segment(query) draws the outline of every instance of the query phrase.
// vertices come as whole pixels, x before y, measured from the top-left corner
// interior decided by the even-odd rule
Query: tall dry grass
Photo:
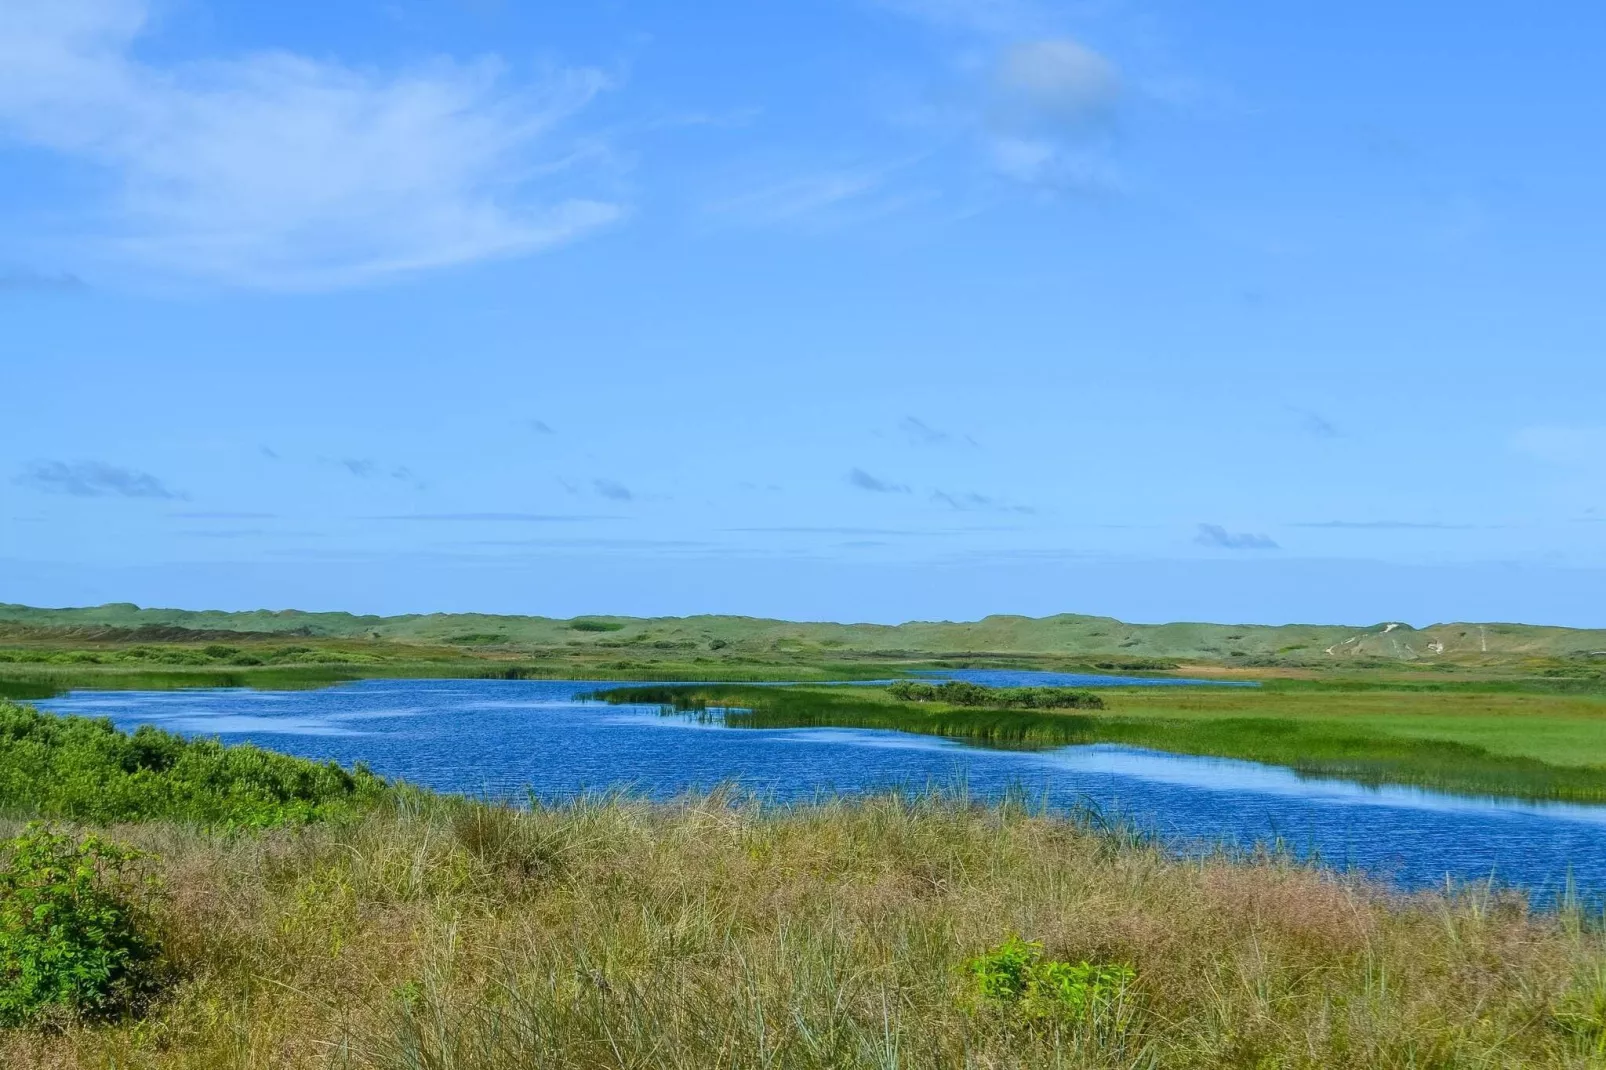
[[[1575,911],[1530,916],[1519,903],[1475,894],[1395,898],[1275,859],[1179,861],[1152,847],[1011,807],[975,809],[950,800],[880,798],[770,811],[719,795],[664,805],[614,798],[526,812],[423,796],[346,825],[223,839],[161,823],[117,830],[157,855],[169,892],[164,938],[181,979],[145,1021],[0,1038],[6,1067],[372,1067],[441,1070],[544,1067],[1439,1067],[1593,1066],[1605,1064],[1606,940]],[[1037,1019],[979,1001],[962,964],[1013,933],[1038,941],[1057,959],[1131,963],[1138,979],[1121,998],[1080,1017]]]

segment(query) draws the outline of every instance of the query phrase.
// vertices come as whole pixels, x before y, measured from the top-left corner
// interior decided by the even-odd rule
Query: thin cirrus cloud
[[[1220,525],[1202,523],[1197,525],[1194,543],[1208,547],[1232,550],[1270,550],[1279,548],[1278,544],[1267,535],[1243,532],[1232,532]]]
[[[957,434],[933,426],[915,416],[908,416],[898,423],[899,429],[911,443],[919,445],[938,446],[958,444],[974,447],[979,445],[974,438],[967,434]]]
[[[424,489],[424,484],[408,467],[397,465],[386,465],[372,459],[352,457],[334,458],[319,458],[322,463],[342,470],[355,478],[367,481],[386,479],[409,484],[418,489]]]
[[[79,276],[69,273],[48,273],[29,270],[0,271],[0,293],[21,293],[26,292],[68,294],[81,292],[87,290],[87,285]]]
[[[605,74],[589,69],[553,70],[537,84],[520,83],[495,57],[463,62],[441,59],[414,69],[387,73],[278,50],[187,64],[139,59],[135,48],[153,29],[150,0],[9,0],[0,6],[0,135],[109,175],[112,197],[80,213],[101,222],[84,240],[97,256],[238,286],[285,289],[330,289],[474,261],[530,254],[616,221],[624,208],[586,188],[588,156],[561,140],[561,127],[610,84]]]
[[[860,468],[855,467],[848,474],[846,478],[849,484],[858,489],[874,493],[893,493],[906,494],[910,492],[909,486],[888,481],[877,477]]]
[[[456,513],[425,513],[378,515],[361,517],[362,520],[404,522],[485,522],[508,523],[566,523],[621,519],[617,516],[603,515],[548,514],[508,512],[460,512]]]
[[[898,188],[893,179],[919,161],[911,158],[857,166],[831,167],[798,174],[792,166],[783,178],[759,180],[739,192],[710,201],[703,210],[711,217],[751,227],[796,227],[825,230],[864,223],[896,213],[929,199],[929,191],[911,191]]]
[[[1010,504],[998,498],[973,492],[948,492],[940,490],[933,490],[931,497],[934,502],[945,505],[956,511],[969,512],[976,511],[1013,513],[1026,515],[1035,514],[1036,510],[1028,506]]]
[[[1473,530],[1473,525],[1461,523],[1425,522],[1393,520],[1352,521],[1338,520],[1294,523],[1288,526],[1300,528],[1348,530],[1433,530],[1437,531],[1460,530]]]
[[[75,497],[118,497],[144,499],[181,500],[187,496],[169,487],[157,477],[142,471],[94,461],[67,462],[56,460],[42,460],[31,463],[15,481],[19,484],[47,493],[62,494]]]
[[[1331,439],[1343,437],[1343,431],[1335,424],[1318,412],[1297,408],[1292,410],[1299,418],[1300,430],[1313,437],[1327,439]]]

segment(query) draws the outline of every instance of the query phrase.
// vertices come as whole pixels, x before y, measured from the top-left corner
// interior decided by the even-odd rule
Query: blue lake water
[[[1000,751],[896,732],[850,729],[748,729],[660,714],[657,707],[608,706],[576,698],[605,684],[548,681],[370,680],[311,691],[198,690],[125,692],[79,691],[37,703],[43,710],[109,717],[122,729],[148,723],[187,734],[243,741],[310,758],[367,763],[377,772],[441,790],[520,798],[528,791],[548,800],[624,786],[655,798],[730,783],[782,801],[825,793],[963,786],[973,798],[995,798],[1016,789],[1057,808],[1095,807],[1124,817],[1182,849],[1217,841],[1244,847],[1274,840],[1297,852],[1316,852],[1332,866],[1360,868],[1407,888],[1496,879],[1550,897],[1570,879],[1589,898],[1606,897],[1606,807],[1470,798],[1399,787],[1372,788],[1341,781],[1302,779],[1288,769],[1238,761],[1178,756],[1112,745],[1075,746],[1040,752]]]

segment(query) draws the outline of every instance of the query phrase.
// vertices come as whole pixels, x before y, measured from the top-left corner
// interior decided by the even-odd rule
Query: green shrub
[[[1112,1005],[1136,979],[1135,971],[1126,964],[1071,962],[1042,959],[1042,945],[1014,936],[966,964],[975,982],[977,995],[986,1003],[1011,1007],[1031,1018],[1086,1018]]]
[[[349,771],[332,762],[320,763],[267,751],[250,745],[227,746],[211,739],[189,739],[145,725],[130,733],[119,732],[109,720],[47,714],[0,700],[0,813],[102,822],[171,818],[218,826],[262,827],[304,823],[365,806],[385,796],[387,785],[360,765]]]
[[[134,878],[131,867],[140,854],[90,835],[79,840],[33,823],[19,836],[0,845],[0,1025],[15,1026],[56,1018],[77,1019],[109,1016],[130,1008],[153,988],[158,948],[151,934],[145,903],[153,889]]]
[[[1030,969],[1040,958],[1042,950],[1040,943],[1022,941],[1018,936],[1012,936],[1002,944],[971,961],[967,967],[975,980],[978,993],[986,1000],[994,1002],[1015,1002],[1025,994]]]
[[[579,619],[573,621],[568,625],[569,629],[574,631],[598,633],[620,631],[626,626],[622,623],[587,619]]]

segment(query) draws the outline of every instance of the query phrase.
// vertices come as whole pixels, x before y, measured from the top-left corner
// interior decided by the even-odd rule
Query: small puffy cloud
[[[594,479],[592,483],[593,488],[597,494],[608,500],[624,502],[633,500],[635,496],[631,490],[619,482],[608,479]]]
[[[138,470],[92,461],[66,462],[55,460],[40,460],[28,466],[15,482],[44,492],[64,494],[77,497],[119,497],[176,500],[186,496],[171,489],[155,476]]]
[[[1111,156],[1108,134],[1123,98],[1122,82],[1114,64],[1078,41],[1058,38],[1023,42],[1004,51],[997,60],[984,132],[985,150],[994,172],[1017,182],[1049,191],[1083,194],[1118,192],[1124,185]]]
[[[853,468],[846,478],[849,484],[859,489],[876,493],[909,493],[910,489],[907,485],[893,483],[874,476],[861,468]]]
[[[1031,121],[1073,128],[1104,122],[1112,117],[1122,93],[1122,84],[1117,69],[1109,60],[1070,38],[1026,42],[1008,49],[997,64],[996,79],[1004,101],[1027,113]]]
[[[1221,525],[1201,523],[1197,527],[1194,543],[1213,548],[1236,550],[1267,550],[1280,548],[1276,542],[1264,534],[1230,532]]]

